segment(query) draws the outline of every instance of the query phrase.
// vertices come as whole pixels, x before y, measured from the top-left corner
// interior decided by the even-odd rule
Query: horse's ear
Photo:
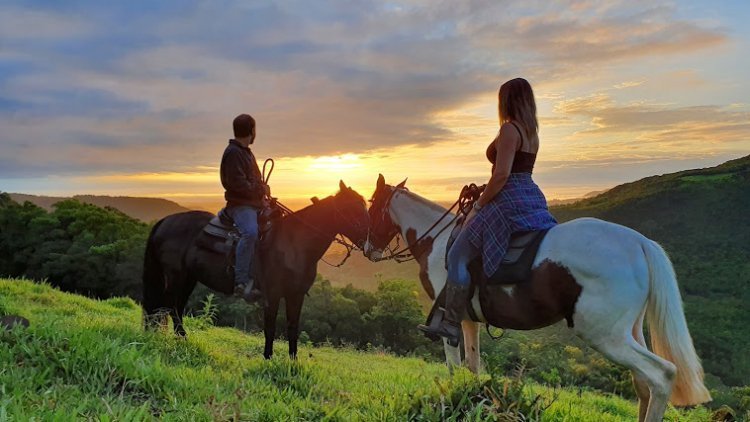
[[[408,177],[405,179],[400,183],[395,187],[397,188],[404,188],[406,183],[408,179]]]
[[[378,191],[384,188],[385,186],[385,180],[383,175],[381,174],[379,174],[379,175],[376,186],[376,190],[378,190]]]
[[[319,198],[315,196],[315,197],[310,198],[311,202],[314,204],[318,204],[320,202]]]
[[[341,191],[345,191],[347,188],[347,187],[343,181],[344,180],[340,180],[340,182],[339,187]]]

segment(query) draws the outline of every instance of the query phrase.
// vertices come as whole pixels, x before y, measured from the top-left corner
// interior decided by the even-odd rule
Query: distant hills
[[[49,211],[55,203],[68,199],[75,199],[81,202],[103,207],[112,207],[122,212],[131,217],[147,222],[158,220],[168,215],[190,210],[172,201],[158,198],[149,198],[118,196],[78,195],[71,197],[59,197],[30,195],[17,193],[9,193],[10,197],[16,202],[21,203],[28,201]]]

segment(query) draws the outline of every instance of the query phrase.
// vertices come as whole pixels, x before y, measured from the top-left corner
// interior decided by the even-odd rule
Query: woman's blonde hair
[[[517,121],[521,123],[527,135],[527,138],[532,138],[538,131],[538,123],[536,113],[536,106],[532,88],[528,81],[522,78],[516,78],[503,83],[499,89],[498,98],[499,102],[498,104],[500,123],[511,121]]]

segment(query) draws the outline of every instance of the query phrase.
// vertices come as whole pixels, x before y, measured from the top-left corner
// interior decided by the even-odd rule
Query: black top
[[[227,202],[227,207],[242,205],[246,205],[263,208],[264,186],[260,169],[251,150],[243,146],[235,140],[231,139],[223,154],[220,169],[221,182],[225,190],[225,198]]]
[[[523,144],[524,137],[520,129],[514,122],[510,122],[516,129],[521,137],[521,144],[515,153],[511,170],[511,173],[532,173],[537,154],[521,151],[520,150]],[[492,170],[494,172],[497,154],[494,139],[486,150],[486,155],[488,159],[493,165]]]

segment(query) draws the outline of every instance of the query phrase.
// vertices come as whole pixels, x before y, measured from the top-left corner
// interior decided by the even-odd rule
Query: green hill
[[[663,245],[673,261],[683,295],[689,327],[700,356],[708,373],[718,376],[728,385],[750,385],[750,271],[750,155],[712,168],[691,170],[648,178],[618,186],[600,195],[571,204],[552,208],[553,213],[561,222],[584,216],[592,216],[631,227]]]
[[[0,332],[0,420],[67,420],[75,418],[101,420],[378,420],[498,420],[500,403],[504,398],[502,388],[495,389],[497,403],[482,396],[490,385],[486,376],[478,379],[462,370],[450,377],[445,366],[413,358],[396,358],[383,353],[303,346],[297,363],[280,356],[266,362],[261,358],[262,336],[245,334],[233,329],[212,327],[207,318],[188,318],[189,338],[182,341],[162,332],[146,333],[141,330],[141,310],[131,299],[119,298],[100,301],[60,292],[48,286],[21,280],[0,280],[0,315],[19,314],[31,320],[31,327]],[[616,397],[569,390],[553,391],[534,385],[530,394],[541,394],[543,402],[556,395],[556,399],[543,415],[542,420],[556,421],[569,420],[630,421],[636,417],[635,404]],[[669,420],[706,421],[710,413],[702,407],[688,412],[669,411]]]

